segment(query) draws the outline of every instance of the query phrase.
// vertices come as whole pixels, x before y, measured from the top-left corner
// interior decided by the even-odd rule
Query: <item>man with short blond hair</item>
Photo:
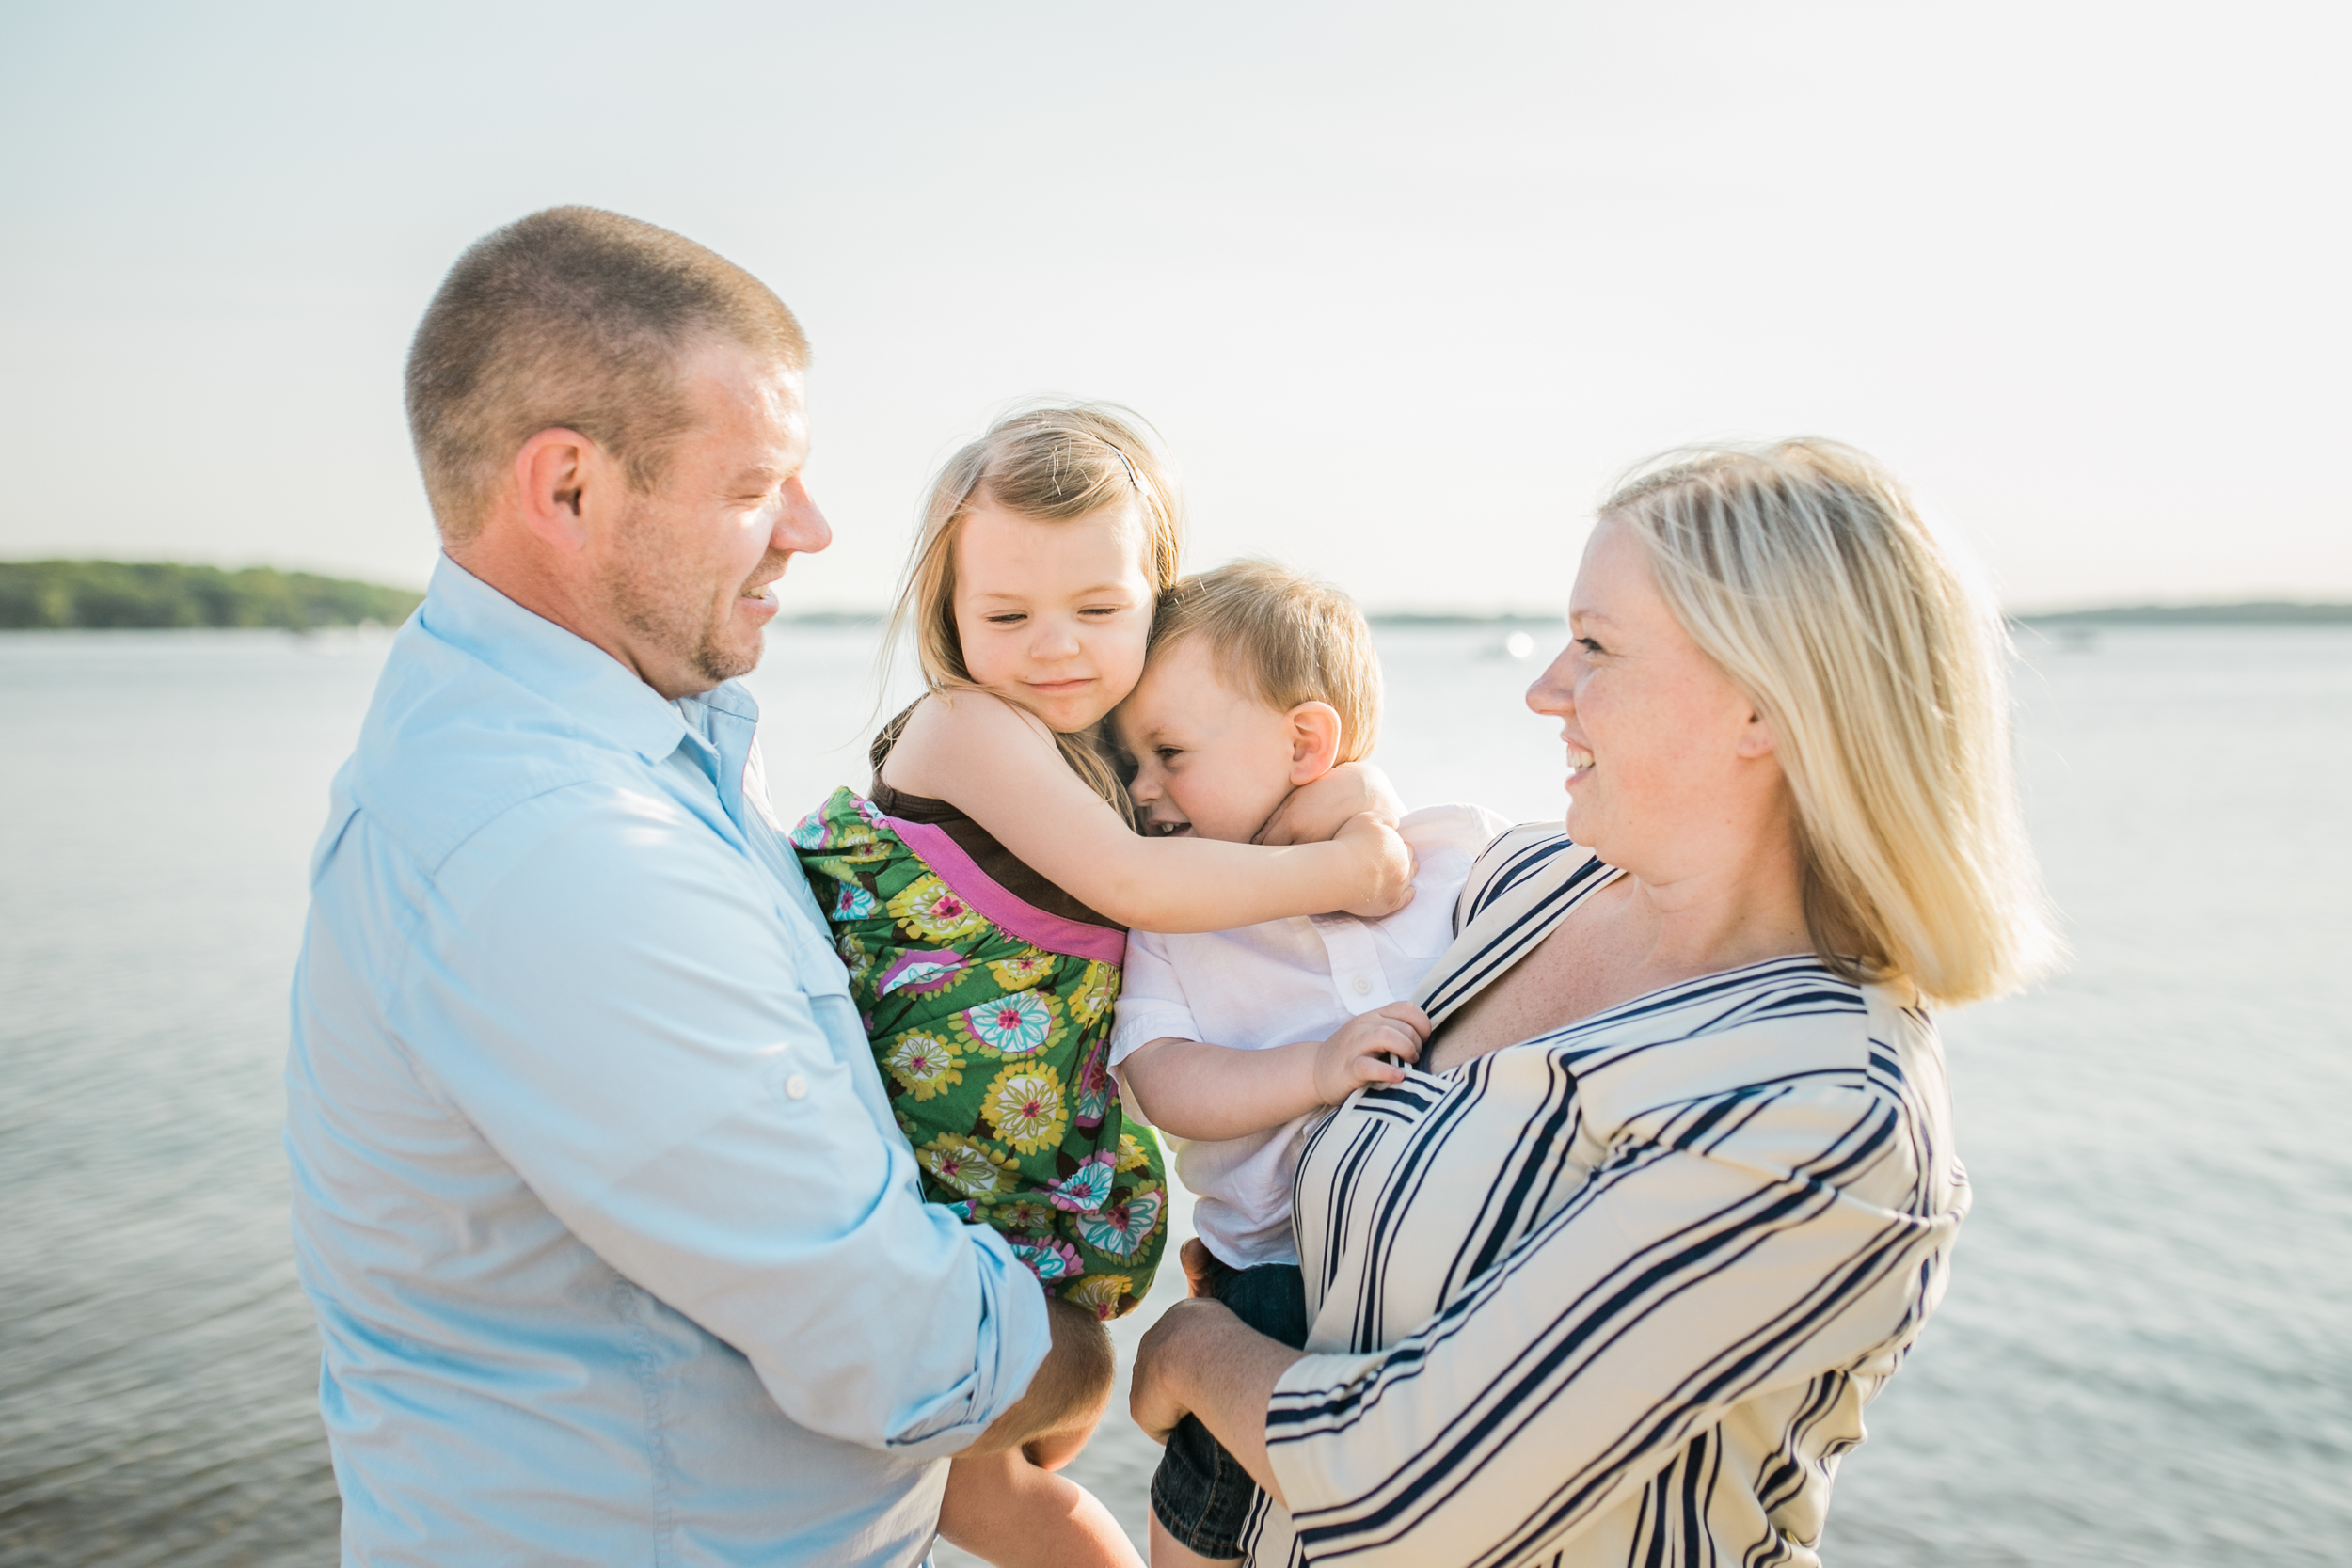
[[[537,214],[483,239],[452,270],[417,332],[407,381],[412,431],[445,550],[425,602],[397,640],[317,850],[286,1085],[297,1261],[324,1336],[322,1403],[342,1496],[346,1564],[916,1562],[930,1547],[947,1456],[1084,1429],[1107,1401],[1111,1370],[1096,1325],[1042,1291],[996,1234],[923,1203],[824,925],[764,796],[752,698],[733,680],[755,667],[789,557],[831,541],[804,486],[803,339],[789,311],[753,277],[680,236],[614,214],[572,207]]]

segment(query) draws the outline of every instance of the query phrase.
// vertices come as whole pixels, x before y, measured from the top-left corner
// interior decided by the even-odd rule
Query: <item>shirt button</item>
[[[1368,994],[1372,988],[1370,980],[1364,976],[1359,975],[1352,982],[1354,990],[1359,995]]]
[[[796,1073],[791,1075],[785,1081],[784,1089],[787,1098],[794,1101],[802,1100],[807,1095],[809,1086],[806,1078],[803,1075]]]

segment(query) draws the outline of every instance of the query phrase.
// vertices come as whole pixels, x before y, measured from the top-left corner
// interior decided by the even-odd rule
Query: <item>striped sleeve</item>
[[[1659,1479],[1730,1407],[1773,1390],[1867,1370],[1931,1309],[1958,1217],[1922,1200],[1901,1104],[1868,1074],[1831,1071],[1752,1083],[1641,1113],[1601,1139],[1605,1151],[1582,1187],[1414,1333],[1379,1353],[1311,1354],[1289,1369],[1267,1411],[1268,1449],[1304,1560],[1343,1559],[1352,1564],[1511,1563],[1562,1542]]]

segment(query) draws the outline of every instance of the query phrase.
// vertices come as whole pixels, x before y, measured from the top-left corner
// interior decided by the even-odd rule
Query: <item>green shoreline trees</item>
[[[236,570],[176,563],[46,560],[0,562],[0,631],[40,629],[269,628],[300,630],[373,621],[389,626],[404,621],[423,597],[418,592],[264,566]],[[2091,629],[2103,626],[2287,626],[2352,624],[2352,602],[2263,602],[2121,606],[2014,614],[2018,624],[2054,630]],[[1369,618],[1381,626],[1552,625],[1559,618],[1530,613],[1488,615],[1422,611],[1375,611]],[[881,612],[787,610],[788,622],[820,625],[880,625]]]
[[[226,627],[299,629],[373,622],[397,626],[423,597],[406,590],[262,566],[234,571],[183,564],[53,560],[0,562],[0,630]]]

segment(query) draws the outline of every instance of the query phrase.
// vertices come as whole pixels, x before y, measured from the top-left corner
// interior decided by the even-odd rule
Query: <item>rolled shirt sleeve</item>
[[[544,832],[507,820],[495,844],[453,857],[435,879],[439,908],[397,990],[396,1029],[447,1096],[558,1219],[612,1268],[742,1354],[783,1413],[810,1432],[920,1459],[957,1452],[1019,1399],[1050,1344],[1042,1291],[997,1236],[922,1201],[912,1159],[891,1123],[858,1024],[821,944],[796,945],[756,868],[667,799],[568,791],[516,810],[544,816]]]

